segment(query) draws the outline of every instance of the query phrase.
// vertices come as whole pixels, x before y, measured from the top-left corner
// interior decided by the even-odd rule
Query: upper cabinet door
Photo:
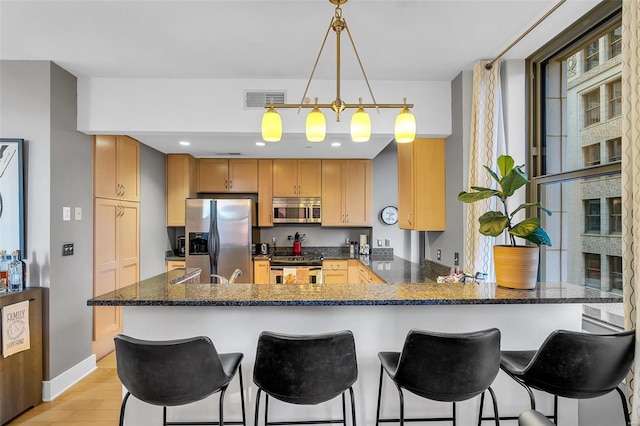
[[[120,186],[121,199],[130,201],[140,201],[140,142],[127,136],[117,136],[117,175]]]
[[[344,200],[345,222],[345,226],[372,226],[372,160],[345,160],[344,189]]]
[[[306,160],[297,160],[297,196],[302,197],[321,197],[322,193],[322,182],[321,159]]]
[[[198,160],[198,192],[227,192],[229,184],[228,175],[228,170],[229,168],[227,159],[220,159],[204,158]]]
[[[257,159],[229,159],[228,175],[229,183],[228,188],[229,192],[240,193],[253,193],[258,192],[258,163]]]
[[[345,226],[344,195],[344,184],[345,160],[322,160],[322,226]]]
[[[273,159],[273,197],[294,197],[298,196],[297,187],[298,186],[297,179],[297,173],[298,175],[297,167],[298,163],[297,160],[283,159]]]
[[[271,227],[273,226],[273,213],[272,209],[273,203],[273,160],[269,159],[260,159],[258,162],[259,173],[258,206],[258,226]]]
[[[94,197],[139,201],[140,195],[140,145],[138,141],[127,136],[94,135]]]
[[[197,164],[196,159],[190,155],[186,154],[168,154],[166,157],[166,214],[167,226],[185,226],[185,198],[196,198]]]
[[[402,229],[415,229],[414,206],[414,181],[413,158],[413,146],[415,142],[397,144],[398,160],[398,226]]]

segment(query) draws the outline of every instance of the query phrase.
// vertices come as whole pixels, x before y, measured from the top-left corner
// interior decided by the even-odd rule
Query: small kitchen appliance
[[[178,256],[185,256],[185,250],[186,252],[185,245],[185,236],[181,236],[177,238],[177,246],[175,250],[174,249],[174,254]]]

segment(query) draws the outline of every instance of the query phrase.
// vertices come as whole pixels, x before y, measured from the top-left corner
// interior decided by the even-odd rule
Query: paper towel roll
[[[368,243],[368,238],[366,234],[360,234],[359,240],[359,244],[361,248],[363,245]]]

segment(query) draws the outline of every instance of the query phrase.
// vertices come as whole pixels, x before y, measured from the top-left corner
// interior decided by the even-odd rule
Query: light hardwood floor
[[[9,426],[19,425],[32,426],[111,426],[118,425],[120,404],[122,396],[122,387],[116,372],[115,351],[97,362],[97,369],[51,402],[44,402],[8,423]]]

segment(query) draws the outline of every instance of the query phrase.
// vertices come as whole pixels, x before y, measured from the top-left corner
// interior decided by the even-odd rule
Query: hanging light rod
[[[263,107],[267,108],[262,121],[262,133],[264,141],[275,142],[281,140],[282,130],[282,121],[275,108],[297,108],[298,112],[302,109],[313,109],[307,118],[306,129],[308,141],[319,142],[324,140],[326,132],[326,122],[320,109],[330,109],[336,113],[336,121],[340,122],[341,113],[346,109],[357,109],[352,118],[351,125],[351,136],[356,143],[370,140],[371,125],[369,115],[363,110],[375,108],[378,112],[382,108],[388,109],[395,108],[402,110],[396,119],[395,128],[395,138],[397,142],[412,142],[415,137],[416,130],[415,117],[408,110],[415,105],[406,103],[406,97],[402,104],[380,104],[376,101],[346,21],[342,16],[342,6],[348,0],[328,0],[336,7],[315,62],[300,103],[294,104],[274,104],[270,102]],[[340,87],[341,57],[341,34],[342,30],[346,30],[373,103],[362,103],[361,97],[358,104],[346,103],[341,99]],[[336,33],[336,97],[332,103],[318,103],[316,97],[314,103],[310,103],[307,93],[331,29]]]

